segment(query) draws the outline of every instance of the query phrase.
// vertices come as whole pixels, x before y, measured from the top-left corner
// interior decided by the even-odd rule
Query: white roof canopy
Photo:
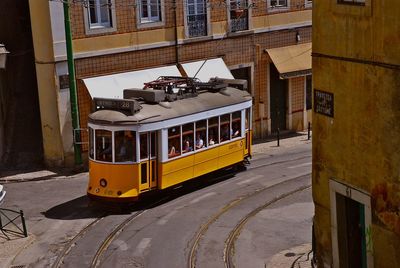
[[[230,71],[224,62],[222,58],[216,58],[214,59],[210,59],[193,62],[187,63],[182,64],[182,66],[189,77],[194,77],[196,74],[196,78],[198,78],[203,82],[208,82],[210,78],[218,77],[219,78],[234,79],[234,78]],[[203,62],[205,64],[202,66]]]
[[[123,90],[133,88],[143,88],[145,83],[153,81],[162,76],[182,76],[175,64],[170,66],[167,66],[142,70],[122,73],[102,76],[82,79],[92,98],[112,98],[123,99]],[[182,66],[188,76],[192,77],[197,73],[196,78],[199,78],[203,82],[208,82],[210,78],[218,77],[221,78],[234,79],[230,71],[221,58],[211,59],[181,64]]]
[[[137,71],[116,74],[96,77],[84,79],[83,80],[92,98],[112,98],[123,99],[123,90],[133,88],[144,88],[144,83],[156,80],[160,76],[181,76],[181,75],[177,67],[173,65],[174,66],[168,66]]]

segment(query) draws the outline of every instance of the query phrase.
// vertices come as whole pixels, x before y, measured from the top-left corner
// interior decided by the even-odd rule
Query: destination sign
[[[120,99],[116,99],[98,98],[94,98],[94,102],[95,110],[102,110],[106,109],[107,110],[128,111],[132,113],[133,114],[139,107],[138,103],[134,100]]]

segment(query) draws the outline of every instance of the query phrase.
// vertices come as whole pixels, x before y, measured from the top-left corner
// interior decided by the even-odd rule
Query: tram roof
[[[230,87],[228,87],[218,92],[212,92],[208,91],[199,93],[196,97],[182,99],[171,102],[167,102],[157,104],[143,103],[140,104],[141,108],[138,112],[132,115],[127,115],[122,112],[113,110],[99,110],[89,115],[89,122],[96,123],[104,123],[116,125],[129,125],[153,123],[184,116],[228,106],[250,101],[252,99],[250,94],[246,91]]]

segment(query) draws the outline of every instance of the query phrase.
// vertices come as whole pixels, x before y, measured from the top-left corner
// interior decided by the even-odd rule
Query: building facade
[[[311,15],[312,1],[306,0],[213,1],[199,0],[167,1],[163,0],[151,1],[119,0],[92,0],[88,1],[69,1],[80,120],[80,128],[86,128],[87,118],[91,108],[91,97],[85,84],[84,79],[203,60],[221,58],[235,78],[248,80],[248,89],[254,97],[253,122],[255,137],[265,137],[277,130],[304,130],[311,119],[310,112],[311,72]],[[45,158],[49,165],[70,162],[73,150],[68,87],[68,73],[66,59],[62,1],[30,0],[30,5],[41,110]],[[309,55],[308,66],[296,65],[296,56]],[[277,48],[287,48],[281,52],[273,50]],[[87,135],[82,135],[84,143]],[[289,55],[289,60],[283,57]],[[83,144],[83,151],[87,150]]]
[[[318,267],[400,267],[400,145],[398,121],[400,117],[399,103],[400,75],[400,22],[398,18],[400,8],[397,1],[391,0],[380,1],[370,0],[321,0],[314,2],[313,13],[313,92],[314,96],[313,129],[313,197],[315,206],[314,231],[316,241],[314,255],[318,262]]]

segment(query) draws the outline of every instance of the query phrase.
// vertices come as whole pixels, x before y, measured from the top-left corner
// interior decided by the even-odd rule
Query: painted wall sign
[[[314,89],[314,111],[317,113],[325,115],[330,117],[334,117],[334,97],[333,93],[331,93]]]

